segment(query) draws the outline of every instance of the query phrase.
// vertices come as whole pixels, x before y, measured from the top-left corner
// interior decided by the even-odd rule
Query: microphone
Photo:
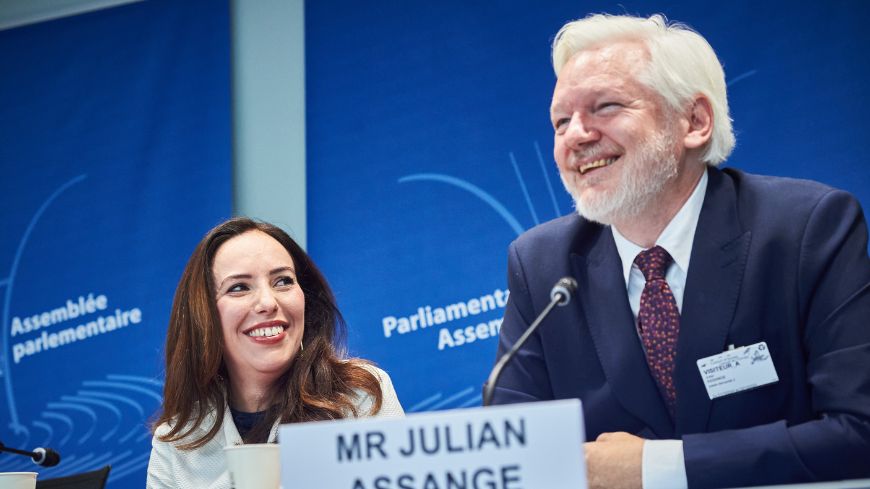
[[[494,392],[495,386],[504,368],[513,358],[517,352],[556,306],[564,306],[569,303],[578,285],[575,279],[571,277],[562,277],[552,288],[550,294],[551,301],[543,310],[512,347],[497,362],[484,385],[483,394],[483,406],[490,406]]]
[[[0,443],[0,452],[7,452],[31,457],[34,463],[43,467],[51,467],[57,465],[61,460],[59,453],[50,448],[44,448],[40,447],[36,448],[31,452],[16,449],[5,446],[1,441]]]
[[[52,467],[57,465],[60,461],[60,454],[51,448],[46,448],[38,447],[33,450],[34,456],[32,457],[34,462],[38,465],[45,467]]]
[[[575,279],[571,277],[563,277],[552,287],[550,294],[551,301],[558,299],[557,304],[559,306],[564,306],[569,303],[574,292],[575,292],[578,285]]]

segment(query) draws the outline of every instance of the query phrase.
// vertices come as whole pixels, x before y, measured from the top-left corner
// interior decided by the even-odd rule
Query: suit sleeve
[[[870,260],[867,253],[868,237],[866,220],[856,200],[845,192],[831,191],[821,197],[807,218],[792,225],[802,227],[796,289],[770,292],[796,294],[801,324],[783,324],[783,328],[800,328],[806,371],[806,384],[812,403],[813,419],[801,423],[789,424],[785,420],[764,425],[710,433],[683,436],[685,458],[689,487],[722,487],[870,477],[870,332]]]
[[[539,337],[535,333],[518,352],[512,361],[506,365],[498,382],[493,397],[492,404],[506,404],[554,399]],[[526,330],[535,317],[530,291],[519,253],[519,244],[515,241],[508,249],[508,283],[510,293],[499,335],[497,359],[506,353]]]

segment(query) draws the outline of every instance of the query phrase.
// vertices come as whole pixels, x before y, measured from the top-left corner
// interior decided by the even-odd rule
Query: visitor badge
[[[724,396],[776,382],[779,380],[765,341],[751,345],[737,348],[731,348],[725,352],[697,360],[697,364],[709,396],[711,400]]]

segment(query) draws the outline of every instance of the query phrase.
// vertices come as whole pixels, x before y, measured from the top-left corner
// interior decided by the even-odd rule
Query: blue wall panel
[[[143,487],[150,448],[149,420],[159,407],[162,391],[162,357],[167,319],[176,282],[193,247],[206,230],[231,212],[231,175],[228,5],[226,1],[149,1],[0,32],[0,197],[3,232],[0,241],[0,421],[0,442],[13,447],[51,446],[62,454],[61,465],[40,471],[41,479],[112,465],[109,488]],[[0,456],[0,471],[31,470],[37,468],[25,458],[4,454]]]

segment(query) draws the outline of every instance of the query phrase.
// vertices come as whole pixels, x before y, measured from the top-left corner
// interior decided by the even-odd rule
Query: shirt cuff
[[[683,442],[679,440],[645,440],[642,455],[642,489],[687,489],[687,480],[683,450]]]

